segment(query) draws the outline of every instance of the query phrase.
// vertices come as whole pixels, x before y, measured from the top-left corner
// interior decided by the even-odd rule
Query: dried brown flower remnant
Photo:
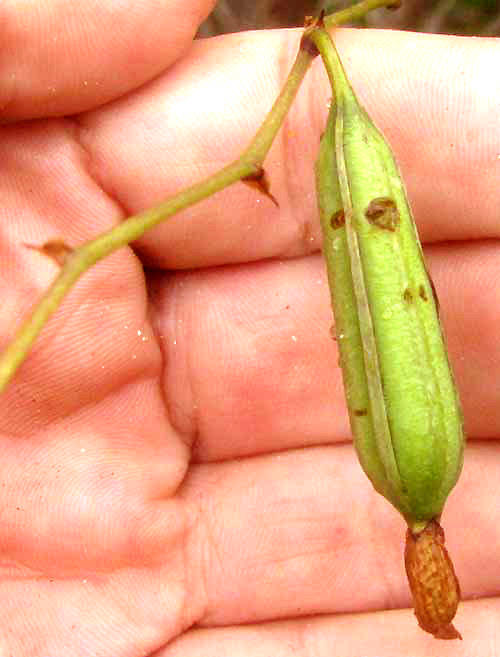
[[[444,544],[444,531],[437,520],[431,520],[421,532],[415,533],[408,529],[406,538],[405,557],[405,566],[414,602],[415,614],[421,628],[440,639],[462,639],[460,634],[451,623],[456,613],[460,597],[459,583],[454,571],[453,565]]]

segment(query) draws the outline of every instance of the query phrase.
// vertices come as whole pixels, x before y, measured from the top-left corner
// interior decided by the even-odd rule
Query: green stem
[[[97,262],[118,249],[136,240],[152,227],[182,210],[245,178],[254,176],[261,171],[262,164],[281,125],[294,99],[300,85],[316,53],[302,41],[300,49],[291,71],[281,92],[251,143],[239,158],[210,177],[186,189],[157,206],[130,217],[117,226],[76,248],[67,259],[59,274],[39,302],[32,313],[24,322],[0,356],[0,393],[4,390],[27,355],[32,345],[44,326],[81,275]],[[325,25],[332,26],[357,19],[373,9],[393,4],[395,0],[364,0],[348,9],[343,10],[325,18]]]
[[[167,218],[240,180],[258,173],[276,135],[281,125],[314,56],[302,48],[298,54],[284,87],[258,132],[248,147],[238,159],[207,179],[188,188],[155,207],[130,217],[117,226],[76,248],[68,258],[57,277],[42,297],[32,313],[21,326],[12,340],[0,356],[0,393],[4,390],[20,365],[26,357],[33,343],[50,317],[59,306],[63,299],[80,277],[84,273],[97,262],[118,249],[136,240],[148,230]]]
[[[400,6],[397,0],[364,0],[350,7],[339,11],[324,17],[324,24],[325,28],[330,29],[345,23],[357,21],[363,18],[368,13],[378,8],[396,8]]]

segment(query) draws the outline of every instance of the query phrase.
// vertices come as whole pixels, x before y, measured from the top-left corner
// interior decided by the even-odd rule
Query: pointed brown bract
[[[459,583],[454,571],[453,565],[444,544],[444,531],[437,520],[431,520],[421,532],[415,534],[409,528],[406,536],[405,559],[405,566],[414,602],[415,614],[421,628],[440,639],[462,639],[460,634],[451,623],[456,613],[460,597]]]
[[[54,239],[40,246],[25,244],[26,247],[35,250],[44,255],[49,257],[57,263],[58,265],[63,266],[66,261],[68,256],[72,253],[73,249],[67,245],[66,245],[64,241],[60,239]]]
[[[280,206],[274,196],[270,193],[269,188],[269,182],[266,174],[264,169],[260,168],[256,173],[251,174],[246,177],[242,179],[242,182],[256,189],[267,196],[278,208]]]

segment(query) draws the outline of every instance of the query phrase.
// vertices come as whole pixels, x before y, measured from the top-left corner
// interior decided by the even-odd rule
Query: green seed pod
[[[448,495],[455,484],[462,468],[464,440],[462,414],[443,338],[434,290],[425,267],[422,251],[401,178],[390,147],[358,102],[328,34],[314,26],[308,33],[321,53],[332,85],[334,96],[316,167],[317,194],[341,367],[354,442],[361,465],[377,491],[383,495],[401,512],[409,525],[409,535],[416,545],[434,546],[425,548],[427,570],[421,567],[423,550],[407,549],[407,572],[412,574],[411,582],[417,616],[422,627],[440,638],[460,637],[448,624],[455,613],[459,595],[458,584],[450,561],[442,558],[432,565],[432,555],[444,554],[444,535],[429,531],[428,527],[436,527]],[[443,581],[449,586],[456,582],[453,592],[440,585],[432,592],[428,581],[426,590],[415,573],[443,572],[442,565],[449,564],[450,569]],[[422,605],[432,594],[441,600],[439,604]],[[427,542],[417,540],[423,531]],[[436,618],[428,620],[434,610]]]
[[[404,516],[414,531],[440,515],[447,497],[458,478],[462,466],[464,441],[461,411],[443,338],[434,291],[426,270],[422,252],[402,181],[389,146],[356,99],[332,44],[329,54],[334,98],[316,167],[318,198],[340,357],[351,424],[361,464],[377,490],[389,499]]]

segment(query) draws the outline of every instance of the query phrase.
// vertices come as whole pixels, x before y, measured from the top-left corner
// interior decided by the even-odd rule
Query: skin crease
[[[335,346],[328,335],[331,318],[311,173],[330,95],[320,62],[315,62],[265,165],[279,208],[240,183],[177,217],[93,268],[69,295],[0,401],[0,654],[20,656],[178,657],[345,656],[496,655],[500,581],[497,567],[500,526],[498,498],[500,369],[498,268],[500,143],[498,123],[498,85],[491,85],[490,71],[500,68],[499,41],[378,31],[340,30],[335,38],[359,97],[392,144],[405,178],[441,305],[441,313],[462,398],[469,440],[463,476],[449,500],[442,521],[464,598],[455,621],[465,641],[443,646],[417,628],[403,566],[404,524],[388,503],[374,492],[361,471],[351,445]],[[296,53],[300,30],[240,34],[189,44],[211,4],[200,0],[95,3],[54,0],[36,4],[9,0],[0,8],[1,221],[0,226],[1,346],[53,277],[57,266],[23,245],[61,237],[75,245],[232,161],[246,145],[275,98]],[[70,26],[53,41],[56,14]]]

